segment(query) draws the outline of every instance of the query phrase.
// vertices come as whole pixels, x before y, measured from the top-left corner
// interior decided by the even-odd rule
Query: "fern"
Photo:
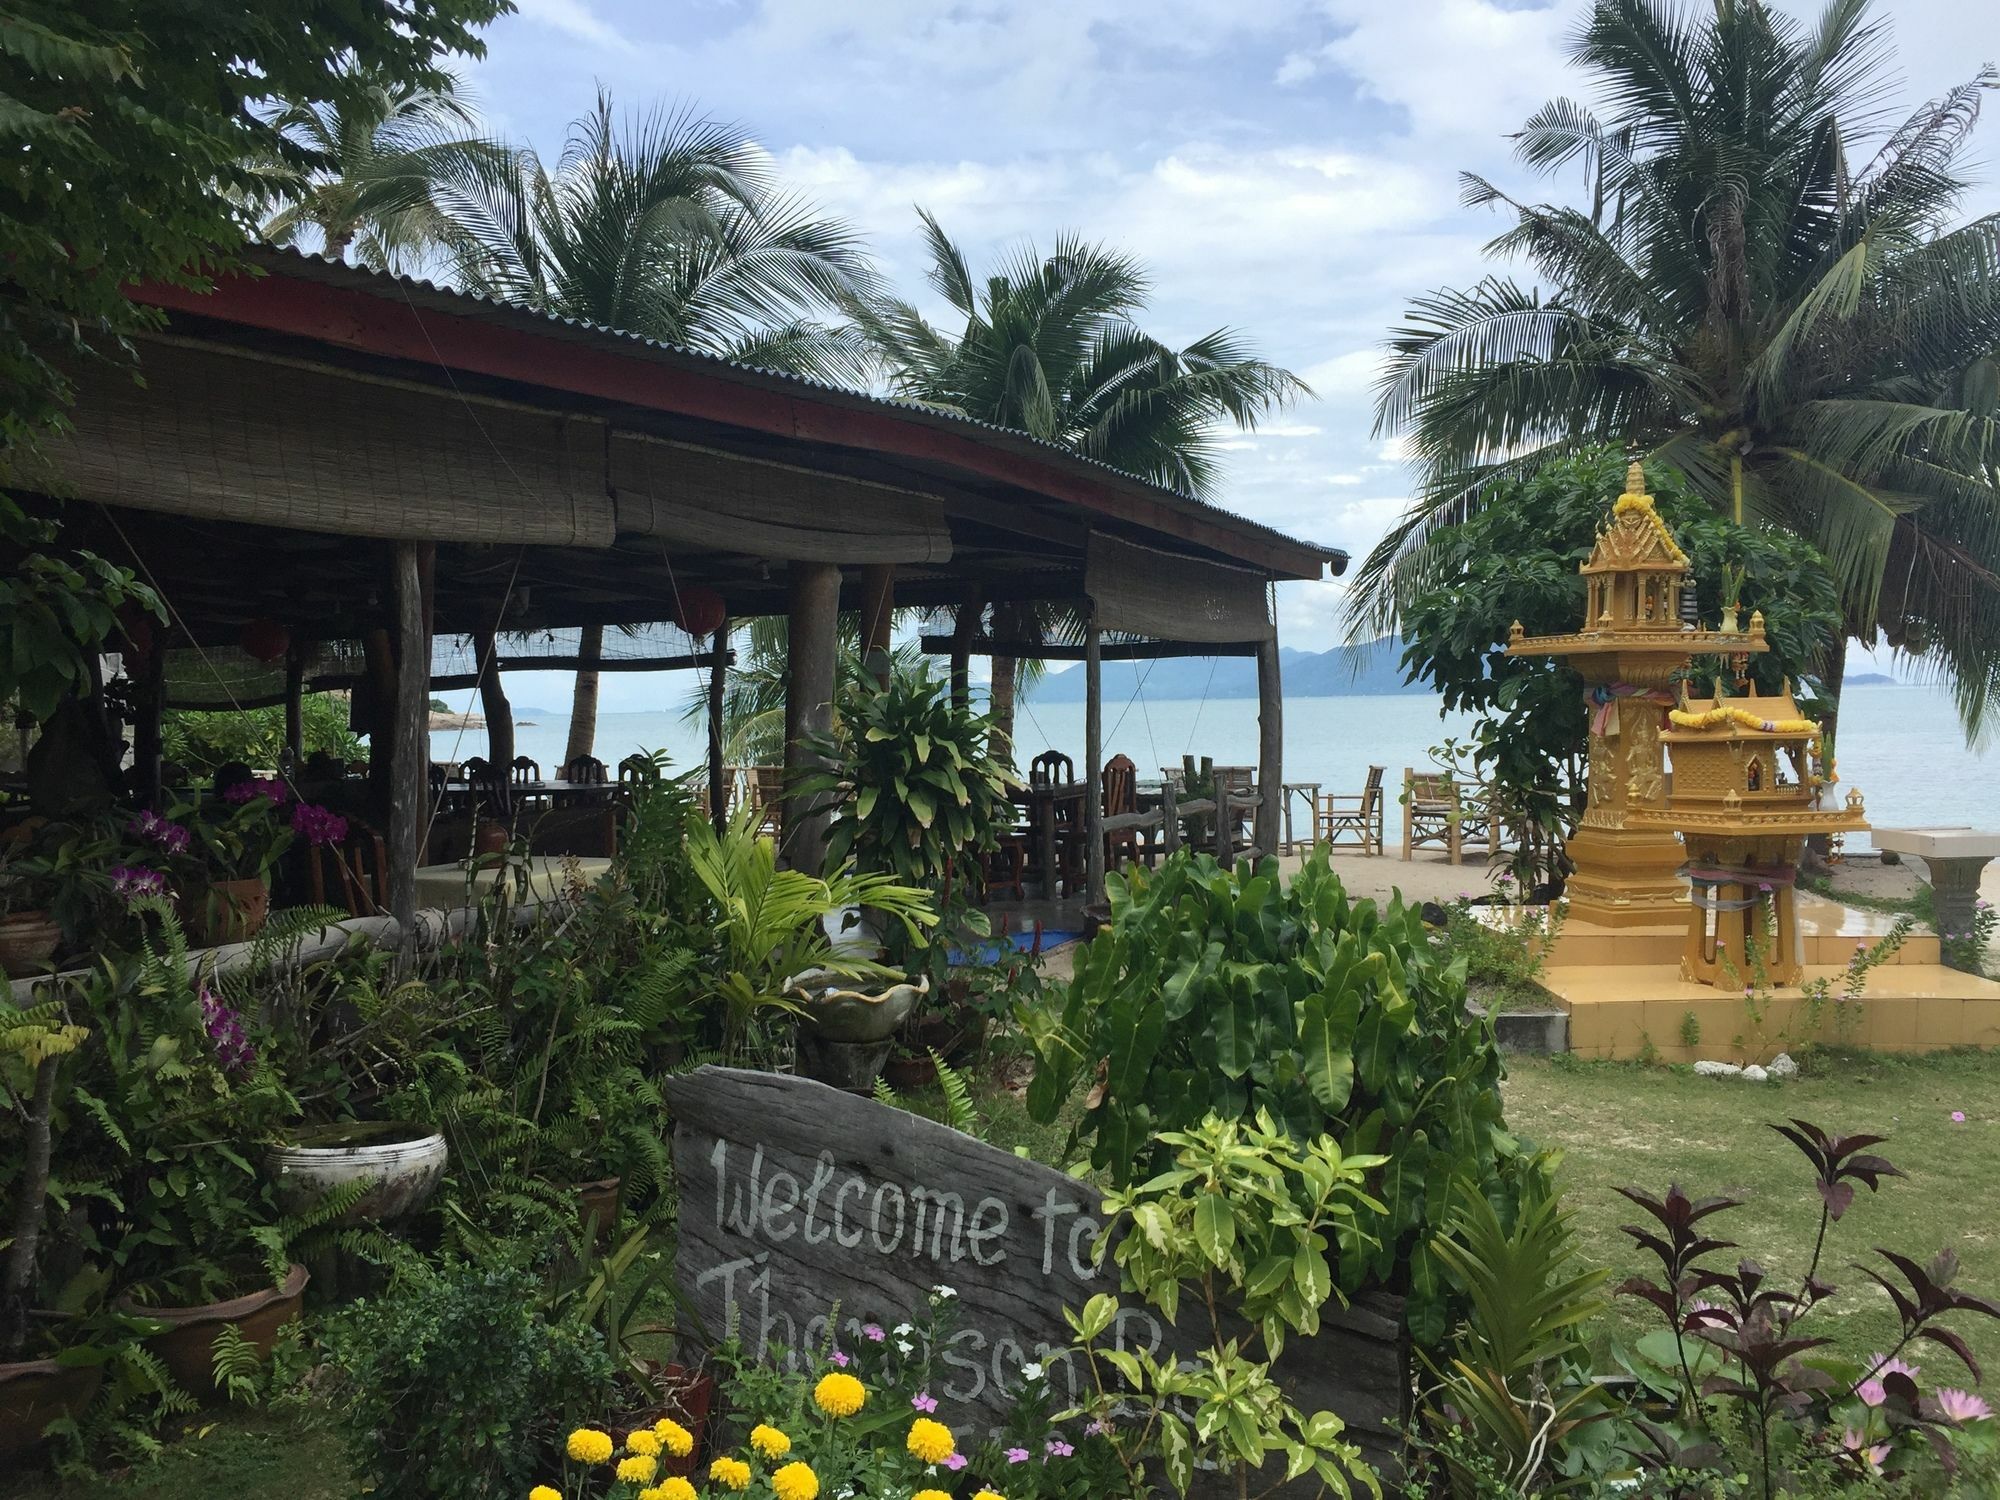
[[[950,1066],[935,1049],[928,1049],[935,1066],[939,1085],[946,1103],[945,1123],[964,1134],[983,1139],[984,1126],[964,1077]]]
[[[245,1336],[237,1325],[224,1323],[211,1343],[211,1365],[215,1385],[230,1402],[253,1406],[261,1404],[265,1391],[265,1369],[263,1356],[257,1345]]]
[[[872,1086],[872,1092],[875,1102],[891,1108],[908,1110],[906,1106],[884,1077],[877,1075]]]

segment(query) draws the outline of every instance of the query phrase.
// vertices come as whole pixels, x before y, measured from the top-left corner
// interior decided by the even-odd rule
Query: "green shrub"
[[[277,766],[284,744],[284,709],[282,705],[256,709],[214,712],[189,710],[170,711],[163,716],[162,751],[166,761],[185,767],[196,779],[205,779],[223,764],[240,761],[255,767]],[[345,696],[311,692],[302,698],[302,750],[307,755],[323,751],[346,763],[365,757],[366,745],[349,727],[349,706]]]
[[[588,1413],[606,1410],[612,1390],[612,1364],[597,1333],[577,1322],[549,1322],[540,1311],[537,1284],[525,1271],[450,1264],[435,1271],[413,1262],[393,1289],[332,1319],[325,1334],[329,1366],[338,1373],[337,1415],[355,1475],[377,1500],[492,1500],[496,1496],[524,1495],[551,1463],[562,1434]]]
[[[1502,1068],[1490,1025],[1467,1014],[1464,961],[1447,961],[1429,942],[1419,915],[1400,904],[1352,903],[1320,852],[1286,885],[1272,859],[1226,871],[1208,856],[1175,856],[1155,872],[1108,877],[1113,920],[1081,953],[1064,1003],[1023,1017],[1038,1059],[1027,1107],[1042,1122],[1056,1118],[1080,1080],[1094,1076],[1099,1084],[1077,1130],[1091,1143],[1090,1162],[1123,1187],[1166,1166],[1160,1133],[1190,1129],[1208,1113],[1248,1120],[1264,1109],[1298,1142],[1331,1133],[1348,1152],[1388,1156],[1369,1188],[1387,1207],[1386,1219],[1341,1236],[1337,1284],[1348,1293],[1372,1282],[1407,1292],[1411,1330],[1426,1344],[1442,1338],[1448,1321],[1445,1278],[1432,1248],[1458,1178],[1503,1204],[1513,1197],[1517,1146],[1503,1127],[1499,1084]]]

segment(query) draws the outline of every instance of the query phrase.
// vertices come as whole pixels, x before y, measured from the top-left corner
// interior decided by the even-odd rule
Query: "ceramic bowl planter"
[[[184,916],[190,935],[201,946],[212,947],[249,941],[261,931],[268,916],[270,893],[268,882],[260,878],[211,881],[195,902],[190,902]]]
[[[292,1264],[282,1285],[220,1302],[180,1307],[142,1305],[123,1295],[116,1303],[119,1311],[166,1325],[162,1331],[143,1340],[182,1388],[201,1398],[217,1393],[213,1373],[213,1345],[224,1326],[232,1326],[266,1358],[283,1328],[298,1319],[309,1274],[302,1265]]]
[[[46,910],[31,910],[0,917],[0,967],[9,978],[27,977],[44,969],[52,958],[61,940],[61,929]]]
[[[596,1181],[576,1185],[573,1189],[577,1198],[579,1228],[588,1232],[595,1222],[594,1242],[600,1248],[608,1244],[619,1220],[622,1202],[622,1178],[616,1175]]]
[[[10,1464],[40,1444],[45,1429],[55,1420],[82,1416],[103,1379],[103,1366],[97,1363],[67,1366],[50,1359],[0,1363],[0,1462]]]
[[[273,1179],[279,1204],[287,1213],[296,1213],[356,1180],[374,1184],[340,1218],[343,1223],[379,1222],[404,1217],[422,1208],[441,1185],[449,1158],[444,1136],[424,1126],[393,1122],[343,1122],[294,1132],[289,1142],[266,1149],[262,1164]]]
[[[893,1047],[895,1034],[929,989],[928,977],[914,985],[903,981],[874,994],[841,987],[840,977],[822,969],[799,975],[785,985],[785,992],[804,1006],[798,1033],[797,1065],[799,1073],[845,1091],[866,1094],[879,1077]]]

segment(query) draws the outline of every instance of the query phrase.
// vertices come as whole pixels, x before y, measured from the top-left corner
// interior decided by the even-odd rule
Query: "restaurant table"
[[[420,866],[415,871],[414,889],[417,908],[455,909],[491,892],[504,873],[509,880],[525,865],[528,881],[529,899],[537,902],[555,899],[564,893],[565,863],[573,863],[586,884],[594,882],[610,871],[611,860],[600,857],[578,857],[571,861],[559,856],[529,856],[525,861],[509,860],[504,871],[498,862],[470,874],[462,862]]]
[[[1058,870],[1056,851],[1059,809],[1073,804],[1076,809],[1075,816],[1081,830],[1086,794],[1084,783],[1035,784],[1010,791],[1010,799],[1026,811],[1043,877],[1044,898],[1053,899],[1057,896]]]
[[[616,798],[622,789],[618,782],[584,782],[560,780],[534,780],[507,782],[508,797],[516,804],[526,800],[561,800],[577,802],[607,801]],[[447,810],[462,810],[475,795],[486,790],[484,785],[475,787],[461,779],[447,781],[442,790],[442,798]]]

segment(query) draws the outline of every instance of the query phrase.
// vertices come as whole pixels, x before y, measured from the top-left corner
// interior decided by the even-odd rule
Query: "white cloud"
[[[1336,486],[1351,486],[1361,484],[1362,476],[1358,474],[1346,473],[1337,473],[1324,476],[1324,483]]]
[[[577,40],[608,49],[628,49],[632,44],[613,26],[601,19],[586,0],[517,0],[517,12],[527,21],[558,30]]]

